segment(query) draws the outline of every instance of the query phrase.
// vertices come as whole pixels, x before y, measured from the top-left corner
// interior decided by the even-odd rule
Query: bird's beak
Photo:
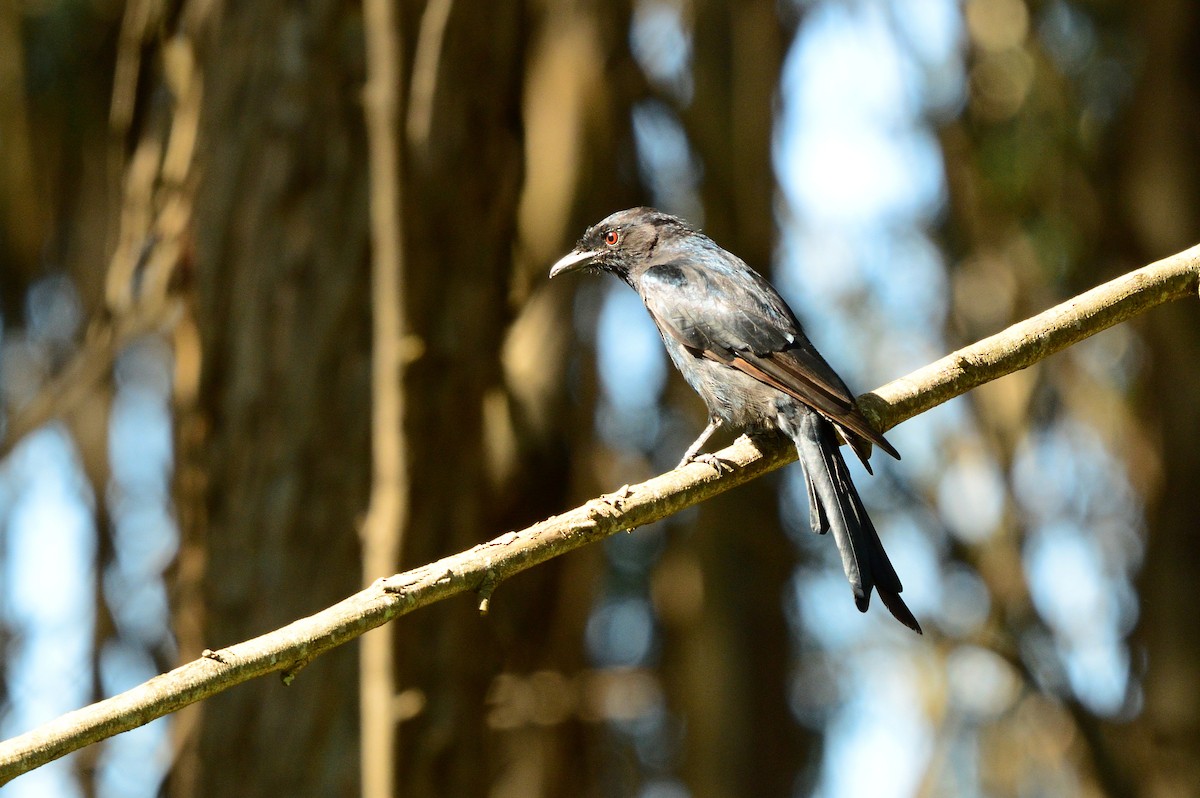
[[[553,265],[549,273],[551,279],[560,274],[581,268],[589,264],[599,253],[592,251],[583,251],[576,249],[564,256]]]

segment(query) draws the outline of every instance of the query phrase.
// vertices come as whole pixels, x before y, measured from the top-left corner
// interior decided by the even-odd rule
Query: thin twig
[[[399,118],[401,64],[399,21],[394,0],[364,0],[365,44],[368,75],[364,98],[371,181],[373,346],[372,355],[372,485],[368,511],[363,527],[363,571],[367,578],[397,571],[408,510],[408,480],[404,433],[405,401],[402,344],[406,326],[402,288],[404,284]],[[396,723],[393,711],[396,667],[393,636],[390,629],[363,638],[360,651],[360,761],[363,798],[388,798],[395,794]]]
[[[425,566],[383,580],[321,612],[254,639],[202,657],[117,696],[70,713],[0,744],[0,784],[83,746],[136,727],[254,677],[274,672],[290,672],[317,656],[403,614],[445,598],[495,584],[551,558],[628,529],[654,522],[795,460],[794,450],[783,439],[750,440],[744,437],[714,455],[721,468],[701,461],[590,501],[580,507]],[[884,386],[865,397],[878,420],[887,428],[983,383],[1020,369],[1152,306],[1185,297],[1195,298],[1200,284],[1200,250],[1198,246],[1110,282]]]
[[[406,123],[408,142],[413,151],[421,157],[427,156],[445,35],[454,0],[430,0],[423,11],[414,54]]]

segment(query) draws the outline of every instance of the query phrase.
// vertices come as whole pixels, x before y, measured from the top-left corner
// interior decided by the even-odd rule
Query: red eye
[[[609,246],[615,246],[619,242],[620,238],[619,232],[615,230],[609,230],[605,236],[605,243]]]

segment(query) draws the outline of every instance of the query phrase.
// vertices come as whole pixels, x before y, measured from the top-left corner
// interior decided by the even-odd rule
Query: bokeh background
[[[585,226],[619,208],[646,203],[684,215],[777,282],[822,352],[862,392],[1087,288],[1200,241],[1200,7],[1189,0],[529,0],[501,3],[403,0],[399,7],[405,336],[405,432],[409,501],[401,564],[417,566],[670,468],[704,423],[702,406],[670,368],[636,295],[607,277],[544,278]],[[804,489],[794,466],[661,523],[549,563],[500,586],[485,618],[468,596],[442,602],[394,625],[394,775],[402,796],[1191,796],[1200,788],[1200,529],[1200,309],[1187,302],[1151,313],[907,422],[888,435],[905,457],[854,474],[927,634],[915,637],[877,606],[857,614],[831,541],[808,533]],[[362,8],[356,2],[17,0],[0,4],[0,382],[4,414],[0,488],[0,736],[10,736],[195,657],[319,610],[381,574],[363,574],[359,533],[371,489],[371,231]],[[289,688],[261,679],[16,779],[5,796],[353,795],[361,792],[357,645],[313,661]]]

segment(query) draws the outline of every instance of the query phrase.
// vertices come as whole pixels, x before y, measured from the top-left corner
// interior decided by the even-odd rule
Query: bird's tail
[[[919,624],[900,596],[902,584],[861,501],[840,451],[836,430],[832,423],[817,413],[805,409],[789,420],[792,437],[805,473],[810,503],[810,517],[813,530],[822,534],[831,530],[840,553],[845,573],[852,587],[858,609],[864,613],[869,605],[872,588],[877,590],[882,601],[895,618],[916,632],[921,633]]]

